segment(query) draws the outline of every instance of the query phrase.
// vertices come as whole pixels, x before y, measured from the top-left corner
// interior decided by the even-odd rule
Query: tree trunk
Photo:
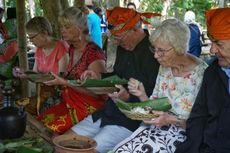
[[[1,0],[0,3],[0,7],[4,8],[5,10],[5,0]]]
[[[163,9],[161,13],[162,15],[162,19],[167,19],[167,13],[169,8],[171,4],[171,0],[164,0],[163,5],[164,5]],[[176,8],[175,12],[179,11],[177,9]],[[175,3],[176,3],[176,2],[175,1]]]
[[[68,0],[60,0],[61,8],[63,10],[67,9],[69,7],[69,3]]]
[[[219,0],[219,7],[222,8],[227,7],[227,1],[230,1],[228,0]]]
[[[60,0],[55,0],[55,2],[52,0],[42,0],[41,2],[44,13],[44,16],[47,17],[47,18],[50,22],[52,26],[53,30],[53,37],[58,38],[62,37],[60,35],[60,30],[58,29],[60,29],[58,21],[58,17],[60,12],[62,11],[61,6]]]
[[[107,8],[111,8],[115,6],[120,6],[120,0],[106,0],[106,2]]]
[[[83,7],[84,5],[84,0],[75,0],[74,2],[74,6],[77,7]]]
[[[27,51],[26,48],[26,37],[25,22],[25,0],[17,0],[16,2],[17,24],[17,36],[18,48],[19,64],[20,68],[24,70],[27,70],[28,68]],[[21,96],[24,97],[28,97],[29,90],[28,81],[25,81],[25,80],[21,82]]]
[[[30,0],[28,1],[29,3],[29,8],[30,14],[30,18],[33,18],[35,15],[35,4],[34,0]]]
[[[2,7],[5,11],[6,12],[5,0],[1,0],[0,3],[0,7]],[[5,16],[3,13],[2,23],[4,18],[5,19],[4,15]],[[6,14],[6,13],[5,12],[5,14]],[[4,21],[5,21],[5,20],[4,19]]]

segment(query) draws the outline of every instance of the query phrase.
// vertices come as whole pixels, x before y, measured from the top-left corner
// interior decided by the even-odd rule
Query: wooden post
[[[25,0],[16,0],[16,5],[17,23],[17,36],[18,48],[19,64],[20,68],[24,70],[27,70],[28,68],[27,51],[26,48],[26,39],[25,22]],[[21,97],[28,97],[29,93],[29,90],[28,81],[24,80],[22,81],[21,82]]]
[[[80,7],[84,6],[85,2],[84,0],[74,0],[74,6],[76,7]]]
[[[53,37],[58,38],[58,39],[61,38],[60,33],[58,19],[59,14],[62,10],[60,9],[62,9],[61,5],[60,0],[55,0],[55,4],[53,0],[43,0],[41,1],[43,12],[44,12],[44,16],[50,21],[53,31]]]

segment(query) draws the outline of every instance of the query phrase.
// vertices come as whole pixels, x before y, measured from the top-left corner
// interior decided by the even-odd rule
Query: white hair
[[[167,19],[165,20],[158,26],[156,28],[151,34],[149,38],[151,44],[153,45],[155,41],[160,40],[158,41],[169,43],[173,48],[174,46],[175,51],[180,54],[184,54],[188,49],[188,45],[190,37],[190,31],[187,25],[183,22],[175,18],[170,18],[172,19]]]
[[[184,22],[187,24],[197,23],[196,22],[195,19],[196,21],[196,16],[194,12],[192,11],[187,11],[184,16]]]

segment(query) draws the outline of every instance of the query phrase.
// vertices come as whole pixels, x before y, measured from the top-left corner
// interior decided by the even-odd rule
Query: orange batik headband
[[[223,40],[230,39],[230,8],[220,8],[216,9],[211,9],[209,10],[205,13],[206,17],[207,29],[208,33],[213,39],[218,40]]]
[[[111,10],[107,10],[107,15],[109,26],[110,31],[112,35],[116,34],[121,33],[128,30],[133,29],[138,22],[141,21],[145,24],[151,24],[144,18],[150,18],[156,16],[161,16],[161,14],[157,13],[140,13],[132,9],[124,8],[120,7],[116,7]]]

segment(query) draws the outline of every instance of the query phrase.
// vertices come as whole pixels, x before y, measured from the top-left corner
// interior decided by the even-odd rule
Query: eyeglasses
[[[149,46],[150,51],[154,54],[156,53],[158,56],[164,56],[164,54],[168,52],[174,48],[172,47],[168,49],[154,48],[156,47]]]
[[[37,34],[36,32],[36,34],[32,36],[28,36],[27,38],[31,40],[38,36],[40,33],[39,31]]]

